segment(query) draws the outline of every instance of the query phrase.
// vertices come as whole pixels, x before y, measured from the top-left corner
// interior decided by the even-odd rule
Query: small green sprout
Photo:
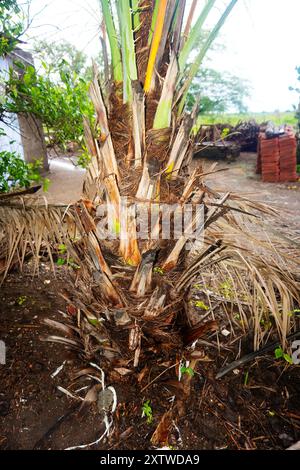
[[[187,374],[191,377],[193,377],[195,374],[194,370],[190,367],[181,366],[180,371],[182,375]]]
[[[233,288],[232,283],[228,280],[227,280],[222,283],[221,283],[219,287],[222,294],[226,299],[231,299],[233,296]]]
[[[260,321],[260,325],[264,327],[265,330],[269,330],[272,326],[272,322],[270,321],[268,321],[263,318]]]
[[[67,249],[66,245],[62,244],[61,243],[58,247],[58,251],[60,256],[55,263],[59,266],[67,265],[75,269],[80,269],[80,266],[74,262],[75,261],[71,258],[65,259],[67,258],[61,257],[67,253]]]
[[[59,244],[58,249],[59,253],[61,254],[65,254],[67,250],[67,248],[65,244]]]
[[[197,300],[198,301],[194,301],[193,303],[196,307],[201,309],[207,311],[209,310],[209,306],[206,305],[203,301]]]
[[[26,302],[27,298],[27,296],[19,296],[16,302],[17,302],[18,305],[21,306]]]
[[[164,272],[162,268],[158,267],[154,267],[153,272],[161,275],[164,275]]]
[[[289,354],[285,353],[281,347],[277,347],[274,352],[276,360],[277,359],[283,358],[287,363],[292,364],[293,364],[293,360],[291,356]]]
[[[245,374],[244,381],[244,386],[247,386],[249,377],[249,372],[248,370]]]
[[[152,408],[150,404],[150,400],[147,400],[147,401],[143,403],[142,410],[142,417],[146,417],[147,419],[147,424],[152,424],[153,418],[153,412]]]
[[[67,249],[66,245],[62,244],[59,244],[58,248],[58,252],[61,256],[62,255],[66,254],[67,250]],[[59,257],[56,262],[57,265],[59,266],[63,266],[66,262],[65,258]]]
[[[194,284],[193,287],[194,289],[199,290],[202,288],[201,284]]]
[[[80,269],[80,266],[74,262],[75,261],[71,258],[69,258],[69,260],[67,262],[68,265],[74,269]]]

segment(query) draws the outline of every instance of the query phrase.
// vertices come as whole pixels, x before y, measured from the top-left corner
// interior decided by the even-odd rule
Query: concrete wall
[[[21,133],[22,144],[23,146],[24,158],[27,163],[32,162],[36,160],[43,160],[43,170],[44,172],[49,170],[48,158],[47,154],[47,150],[42,126],[40,121],[33,116],[29,115],[19,114],[18,117],[19,125]]]

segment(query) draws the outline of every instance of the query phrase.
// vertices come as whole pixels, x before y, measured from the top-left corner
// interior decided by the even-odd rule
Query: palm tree
[[[186,0],[134,0],[118,1],[100,0],[110,48],[110,83],[101,86],[96,68],[90,92],[97,118],[94,127],[85,118],[85,138],[91,161],[84,184],[84,197],[76,206],[75,217],[81,240],[69,245],[71,256],[81,268],[76,274],[80,300],[87,318],[85,348],[92,356],[96,350],[116,361],[124,354],[124,343],[129,348],[125,354],[132,358],[134,368],[143,363],[149,351],[159,356],[165,351],[182,351],[204,333],[218,329],[213,307],[219,302],[226,313],[229,302],[239,314],[229,320],[240,330],[254,329],[254,348],[258,348],[271,331],[262,325],[271,325],[277,328],[283,346],[294,323],[290,313],[299,299],[296,282],[290,270],[282,267],[281,249],[286,243],[276,235],[272,243],[267,235],[256,233],[264,215],[275,213],[263,204],[253,203],[235,194],[215,192],[204,183],[205,173],[200,167],[191,172],[190,167],[193,150],[193,130],[197,109],[185,113],[187,92],[206,54],[238,0],[230,0],[211,31],[204,30],[209,15],[215,5],[216,0],[206,0],[193,28],[191,24],[195,7],[193,3],[182,35]],[[169,240],[154,235],[142,240],[139,234],[138,202],[152,214],[159,204],[179,204],[181,209],[202,204],[204,208],[204,243],[196,242],[189,251],[190,241],[185,234]],[[198,279],[198,295],[205,300],[197,304],[211,311],[211,321],[200,323],[191,312],[192,287]],[[109,224],[111,239],[104,238],[96,224],[100,221]],[[162,219],[157,211],[154,226],[156,235],[162,232]],[[188,60],[199,41],[201,46],[188,67]],[[97,214],[97,207],[101,207],[106,202],[106,213]],[[199,222],[201,215],[194,215],[193,223]],[[167,209],[173,223],[175,216]],[[286,253],[291,263],[291,250]],[[94,338],[102,338],[100,345]],[[214,174],[213,166],[207,173]]]
[[[265,232],[264,220],[277,212],[262,203],[255,203],[234,193],[213,190],[204,180],[218,171],[214,165],[205,170],[200,166],[192,170],[194,134],[193,130],[198,108],[186,112],[186,99],[189,88],[206,54],[238,0],[230,0],[213,28],[207,31],[207,19],[217,0],[206,0],[193,27],[194,1],[184,26],[186,0],[101,0],[104,23],[102,27],[105,64],[110,57],[110,70],[104,74],[109,83],[100,84],[98,71],[94,66],[94,78],[90,88],[90,96],[95,108],[96,123],[92,124],[85,117],[84,122],[86,143],[91,159],[84,183],[82,200],[68,210],[69,229],[61,225],[61,213],[66,214],[66,208],[25,206],[18,201],[9,203],[10,213],[9,220],[0,199],[0,219],[6,221],[5,236],[9,242],[6,273],[15,256],[23,263],[27,247],[38,256],[42,241],[47,245],[50,257],[53,241],[66,244],[74,268],[72,294],[67,297],[76,315],[76,327],[49,322],[72,336],[67,345],[84,351],[85,357],[103,366],[123,373],[163,362],[167,356],[175,366],[184,358],[197,362],[197,355],[191,356],[190,346],[206,333],[218,334],[219,324],[226,322],[233,334],[254,331],[254,349],[258,348],[276,330],[285,349],[287,335],[297,324],[291,312],[299,303],[299,247],[275,231]],[[170,216],[171,228],[176,226],[173,204],[183,213],[192,209],[189,229],[196,224],[203,235],[203,240],[192,239],[185,233],[163,239],[163,214]],[[141,237],[140,207],[144,210],[144,221],[151,217],[153,231],[145,237]],[[108,223],[110,237],[102,236]],[[109,45],[105,40],[105,30]]]

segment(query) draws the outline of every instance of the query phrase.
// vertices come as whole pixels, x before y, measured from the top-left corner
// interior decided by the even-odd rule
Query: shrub
[[[22,159],[16,152],[0,151],[0,193],[8,192],[13,189],[18,188],[28,188],[33,182],[37,183],[42,181],[44,185],[44,189],[46,189],[45,184],[46,186],[49,180],[40,177],[39,169],[42,165],[42,162],[38,160],[33,163],[25,163]]]
[[[83,141],[83,123],[82,116],[85,115],[92,119],[93,113],[92,107],[88,97],[88,84],[85,80],[73,73],[68,73],[62,70],[60,72],[60,82],[56,83],[47,74],[43,75],[37,73],[34,67],[28,66],[21,75],[17,70],[11,70],[9,78],[5,83],[6,91],[3,107],[6,112],[17,113],[30,113],[41,120],[51,143],[59,145],[64,149],[68,142],[77,142],[81,144]],[[48,65],[44,64],[45,70]]]

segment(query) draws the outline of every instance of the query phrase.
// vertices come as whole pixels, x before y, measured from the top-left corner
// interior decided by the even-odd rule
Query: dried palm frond
[[[54,267],[52,254],[56,244],[63,244],[67,242],[68,233],[74,233],[75,227],[70,218],[65,213],[67,207],[62,205],[48,205],[45,200],[43,204],[38,204],[36,199],[17,196],[11,199],[9,203],[4,200],[0,202],[0,227],[3,246],[0,254],[0,258],[4,259],[3,278],[6,276],[11,266],[17,263],[22,270],[26,255],[33,255],[34,259],[33,268],[34,273],[38,272],[39,266],[39,256],[42,249],[47,252],[53,267]]]

